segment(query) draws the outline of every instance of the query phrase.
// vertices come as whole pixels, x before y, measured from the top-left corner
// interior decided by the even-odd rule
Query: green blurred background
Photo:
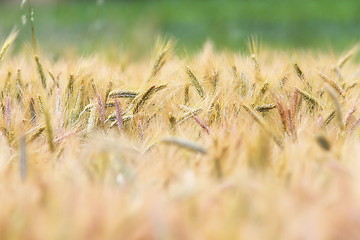
[[[156,1],[126,0],[121,1],[99,0],[68,1],[32,0],[34,11],[34,21],[36,29],[36,36],[42,49],[54,53],[60,53],[66,49],[73,49],[81,53],[91,53],[99,50],[110,51],[117,49],[131,49],[140,53],[149,49],[153,44],[157,36],[172,36],[177,40],[179,48],[185,48],[190,51],[200,49],[206,40],[211,39],[217,48],[222,49],[243,50],[246,46],[247,40],[252,36],[257,36],[263,44],[271,47],[285,49],[300,48],[333,49],[338,52],[350,47],[360,39],[360,0],[237,0],[160,0]],[[20,8],[20,1],[8,0],[0,0],[0,37],[4,37],[15,26],[21,29],[20,42],[30,42],[31,36],[29,24],[23,25],[20,17],[27,13],[27,7]]]

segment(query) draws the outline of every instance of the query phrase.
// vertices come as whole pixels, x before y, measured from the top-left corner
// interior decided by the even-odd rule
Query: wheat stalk
[[[34,98],[31,98],[29,104],[29,110],[31,118],[31,121],[35,126],[36,122],[36,118],[37,116],[35,108],[35,103]]]
[[[179,117],[177,121],[179,124],[192,117],[193,116],[197,115],[198,114],[202,111],[203,111],[203,108],[191,109],[187,108],[189,107],[183,106],[180,105],[180,107],[182,107],[187,110],[188,110],[188,112],[184,114],[180,117]]]
[[[22,105],[24,104],[23,101],[23,86],[21,74],[21,69],[20,68],[18,69],[17,70],[15,82],[16,82],[17,96],[18,102],[22,104]]]
[[[96,125],[97,117],[97,108],[92,108],[90,112],[89,119],[88,117],[87,131],[88,133],[92,132]]]
[[[216,69],[215,69],[212,74],[211,79],[212,86],[213,88],[213,92],[215,93],[218,86],[219,78],[219,71]]]
[[[205,97],[205,92],[203,88],[198,80],[190,68],[187,66],[186,68],[186,72],[195,88],[200,97],[203,98]]]
[[[344,90],[343,90],[341,86],[340,86],[334,81],[324,74],[323,73],[319,73],[320,77],[334,89],[344,98],[345,98]]]
[[[189,85],[186,85],[184,91],[184,105],[188,105],[190,101],[190,100]]]
[[[108,101],[109,95],[112,90],[113,84],[113,82],[111,81],[109,81],[105,95],[104,103],[107,103]]]
[[[107,122],[113,122],[110,124],[110,128],[115,127],[113,126],[118,125],[118,121],[116,119],[116,112],[114,115],[110,115],[106,121]],[[124,127],[125,123],[129,122],[130,120],[134,119],[134,115],[129,115],[125,116],[122,116],[122,121]]]
[[[0,61],[1,63],[3,59],[9,49],[17,37],[18,36],[18,32],[17,30],[13,30],[7,38],[4,43],[0,51]]]
[[[344,66],[346,62],[347,62],[357,53],[359,49],[359,45],[358,44],[356,45],[347,53],[340,59],[339,60],[337,64],[336,65],[337,68],[340,69]]]
[[[346,119],[345,122],[345,127],[349,127],[355,120],[355,119],[354,115],[357,110],[357,107],[353,107],[348,113],[345,119]]]
[[[301,90],[297,88],[296,88],[305,100],[309,103],[314,107],[319,107],[317,108],[323,109],[323,104],[317,99],[309,93],[305,91]]]
[[[246,104],[242,103],[242,106],[249,114],[260,126],[260,127],[273,137],[274,140],[277,145],[281,148],[283,148],[283,144],[279,137],[274,134],[272,130],[270,130],[270,129],[262,117],[260,116],[254,111],[249,107]]]
[[[100,118],[101,124],[104,124],[106,119],[105,112],[105,107],[106,109],[105,103],[99,92],[97,92],[97,104],[98,102],[97,110],[98,108]]]
[[[46,107],[42,104],[43,107],[43,111],[42,111],[44,115],[45,125],[46,134],[49,147],[50,151],[53,152],[55,151],[54,138],[54,136],[52,124],[50,114],[48,108]],[[38,98],[39,99],[41,99],[39,95]]]
[[[10,98],[6,98],[5,107],[5,115],[6,127],[10,129],[11,127],[11,108],[12,110],[11,104],[11,100]]]
[[[115,91],[111,91],[109,94],[109,98],[134,98],[139,95],[139,93],[134,91],[129,91],[117,90]]]
[[[68,109],[70,108],[71,100],[73,94],[74,88],[74,86],[75,78],[73,74],[70,74],[66,90],[66,105]],[[97,90],[94,91],[97,92]]]
[[[275,104],[266,104],[264,105],[256,106],[255,109],[256,111],[261,112],[267,112],[277,107],[276,106]]]
[[[287,133],[288,131],[288,123],[286,113],[286,107],[280,99],[278,99],[276,105],[277,109],[279,113],[283,128],[284,132]]]
[[[207,154],[207,150],[205,148],[198,144],[194,142],[190,141],[186,139],[179,138],[173,137],[168,138],[162,139],[162,142],[169,144],[172,144],[182,148],[184,148],[197,153],[203,154]]]
[[[39,74],[41,82],[43,88],[46,89],[47,85],[47,81],[44,73],[43,67],[38,56],[35,56],[34,58],[37,66],[37,70]]]
[[[324,125],[328,125],[334,118],[336,114],[336,110],[334,110],[325,118]]]
[[[332,85],[326,85],[325,87],[328,92],[330,96],[333,101],[335,108],[335,115],[338,121],[339,126],[342,131],[344,128],[344,122],[343,122],[341,106],[338,98],[337,95],[334,90],[331,86]]]
[[[24,136],[21,136],[20,138],[19,151],[19,167],[20,177],[23,182],[24,182],[27,176],[27,170],[28,160],[26,146],[26,141]]]
[[[28,140],[27,142],[30,143],[34,141],[36,139],[44,132],[45,128],[44,126],[40,126],[40,127],[35,128],[36,132],[30,136],[29,135]]]
[[[130,110],[133,106],[133,114],[138,113],[140,109],[151,96],[157,92],[165,88],[168,85],[161,85],[157,86],[153,85],[151,87],[136,98],[134,100],[134,104],[129,107]]]
[[[119,129],[120,131],[123,126],[123,115],[122,117],[120,102],[119,104],[118,100],[115,100],[116,116],[116,121]]]
[[[303,72],[297,63],[293,63],[295,64],[293,66],[298,77],[298,78],[304,82],[305,82],[305,76]]]
[[[80,114],[81,107],[81,103],[83,99],[84,90],[84,86],[80,86],[80,88],[78,92],[77,97],[75,101],[75,104],[72,110],[71,117],[71,122],[73,125],[78,118]]]
[[[261,87],[259,90],[259,91],[255,99],[255,101],[253,105],[255,105],[259,104],[265,95],[266,93],[269,89],[269,83],[267,82],[265,82]]]
[[[253,59],[255,70],[255,78],[257,82],[262,82],[264,79],[261,72],[260,66],[258,62],[258,60],[255,54],[252,54],[251,57],[252,61]]]
[[[167,61],[171,52],[172,48],[172,41],[168,40],[165,44],[160,41],[158,41],[158,48],[160,49],[159,52],[160,52],[157,56],[153,64],[150,76],[149,77],[148,82],[150,82],[153,78],[157,76]]]
[[[204,129],[208,135],[209,133],[210,135],[210,129],[198,116],[194,115],[192,117],[198,125]]]

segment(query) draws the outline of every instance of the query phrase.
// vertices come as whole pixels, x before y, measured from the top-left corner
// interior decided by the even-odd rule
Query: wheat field
[[[200,52],[189,54],[177,54],[171,41],[159,41],[150,56],[133,61],[126,52],[112,59],[100,54],[87,59],[75,54],[54,60],[41,51],[35,52],[27,48],[15,54],[9,54],[9,50],[16,37],[14,32],[5,42],[0,53],[0,128],[0,239],[48,240],[53,239],[277,239],[360,239],[360,189],[359,180],[360,138],[359,89],[360,67],[355,58],[357,46],[345,53],[296,51],[282,52],[259,47],[255,41],[250,45],[248,54],[214,50],[208,42]]]

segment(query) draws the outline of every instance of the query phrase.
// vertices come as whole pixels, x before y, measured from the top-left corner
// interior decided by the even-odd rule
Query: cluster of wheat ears
[[[260,50],[253,42],[249,55],[215,51],[208,43],[200,53],[180,57],[174,53],[171,41],[165,41],[157,45],[151,58],[133,61],[125,57],[110,59],[100,55],[86,59],[76,56],[60,58],[54,62],[43,54],[25,50],[13,56],[6,53],[17,36],[14,32],[5,42],[0,53],[0,239],[220,239],[360,239],[360,186],[359,182],[360,156],[359,126],[360,118],[358,113],[360,68],[352,58],[356,52],[356,47],[344,55],[302,52],[283,53],[278,51]]]

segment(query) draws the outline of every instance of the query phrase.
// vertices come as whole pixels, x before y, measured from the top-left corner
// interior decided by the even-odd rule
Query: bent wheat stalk
[[[17,37],[18,35],[18,30],[13,30],[5,41],[0,51],[0,64],[1,62],[9,49]]]
[[[242,106],[249,114],[260,126],[263,130],[267,132],[270,136],[272,136],[276,144],[281,148],[283,148],[283,144],[279,137],[274,134],[274,133],[266,123],[262,117],[260,116],[254,111],[244,103],[242,103]]]
[[[118,90],[114,91],[111,91],[109,94],[109,98],[134,98],[140,93],[133,91],[129,91]]]
[[[338,121],[339,126],[341,130],[344,130],[344,124],[342,114],[341,106],[338,98],[337,95],[332,87],[332,86],[327,84],[325,87],[328,92],[330,96],[333,101],[335,108],[335,115]]]
[[[344,91],[341,86],[340,86],[334,81],[324,74],[323,73],[319,73],[319,76],[335,90],[344,98],[346,98],[344,92]]]
[[[319,109],[323,109],[323,104],[317,99],[309,93],[305,91],[301,90],[297,88],[296,88],[305,100],[309,103],[314,107],[318,107]]]
[[[203,154],[207,154],[207,150],[202,146],[194,142],[190,141],[189,140],[175,137],[169,137],[171,138],[166,138],[161,141],[168,144],[172,144],[182,148],[184,148],[197,153]]]

